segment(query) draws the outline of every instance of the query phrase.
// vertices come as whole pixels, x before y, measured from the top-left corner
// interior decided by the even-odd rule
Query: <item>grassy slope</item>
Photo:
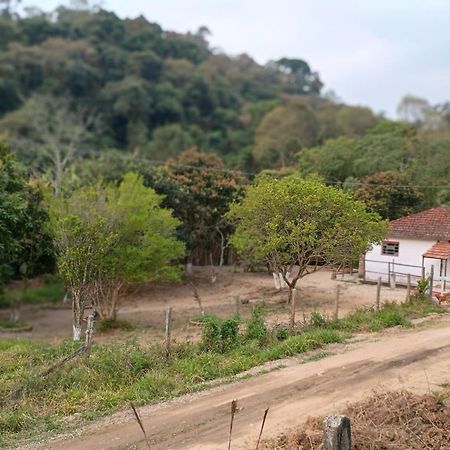
[[[258,320],[246,325],[252,332],[238,335],[231,345],[211,345],[214,335],[204,338],[202,343],[194,344],[187,342],[175,344],[170,358],[166,358],[160,346],[140,346],[134,341],[105,345],[94,346],[90,358],[82,356],[46,377],[38,375],[56,361],[70,354],[76,348],[72,342],[65,342],[58,346],[53,346],[22,341],[0,341],[0,399],[4,397],[20,384],[21,389],[17,399],[2,403],[0,411],[0,447],[11,445],[15,441],[48,431],[64,429],[64,417],[78,412],[87,420],[115,411],[131,400],[139,404],[150,403],[202,389],[205,381],[229,377],[265,362],[291,356],[311,350],[320,348],[329,343],[341,342],[357,331],[375,331],[394,326],[412,326],[409,319],[444,310],[424,301],[416,301],[410,304],[385,304],[380,311],[357,311],[344,319],[329,323],[318,314],[314,314],[311,323],[292,335],[286,330],[271,334]]]

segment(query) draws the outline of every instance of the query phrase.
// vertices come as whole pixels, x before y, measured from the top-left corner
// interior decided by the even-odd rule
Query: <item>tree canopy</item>
[[[184,245],[175,239],[174,234],[178,221],[172,216],[171,211],[160,207],[162,197],[156,194],[154,190],[143,185],[142,178],[135,174],[130,173],[125,175],[119,186],[112,184],[98,184],[77,190],[65,198],[55,198],[52,203],[50,224],[56,244],[58,269],[67,286],[71,290],[74,300],[74,337],[79,339],[80,321],[84,307],[91,300],[102,318],[115,318],[119,297],[123,288],[131,283],[147,281],[178,281],[180,274],[180,267],[172,262],[184,256]]]
[[[314,180],[303,180],[295,176],[278,179],[262,177],[249,187],[242,202],[233,204],[228,215],[236,224],[236,229],[231,238],[232,243],[244,259],[251,262],[264,262],[275,272],[279,272],[292,290],[299,279],[324,265],[346,265],[357,260],[371,245],[381,240],[387,231],[387,224],[375,213],[367,212],[364,204],[354,200],[343,191]],[[294,273],[295,265],[299,269]]]

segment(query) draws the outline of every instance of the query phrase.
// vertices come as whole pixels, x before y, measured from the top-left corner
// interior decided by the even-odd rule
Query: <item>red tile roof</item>
[[[423,254],[424,257],[438,259],[445,260],[449,259],[450,255],[450,243],[443,242],[439,242],[435,244],[428,250]]]
[[[390,237],[423,239],[430,240],[450,241],[450,206],[440,206],[394,220],[390,222]]]

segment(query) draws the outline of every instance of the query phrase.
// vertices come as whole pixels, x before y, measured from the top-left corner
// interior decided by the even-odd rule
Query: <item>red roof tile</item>
[[[450,206],[440,206],[394,220],[390,222],[390,237],[407,238],[412,238],[432,240],[450,241]]]
[[[450,255],[450,243],[443,242],[439,242],[435,244],[428,250],[423,254],[424,257],[438,259],[445,260],[449,259]]]

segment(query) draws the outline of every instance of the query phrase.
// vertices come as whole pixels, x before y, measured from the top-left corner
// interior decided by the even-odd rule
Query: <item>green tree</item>
[[[171,216],[171,211],[160,207],[162,197],[143,185],[142,178],[135,174],[129,172],[118,186],[111,184],[99,184],[77,190],[69,197],[56,199],[52,202],[50,226],[56,242],[58,270],[72,294],[73,302],[73,322],[74,340],[80,340],[83,311],[90,300],[102,318],[115,318],[119,304],[120,296],[125,286],[136,282],[179,281],[180,269],[173,261],[183,256],[184,252],[183,244],[174,238],[174,231],[179,222]]]
[[[225,216],[231,202],[236,201],[242,196],[245,181],[241,175],[225,168],[222,160],[215,154],[190,149],[181,153],[177,158],[169,160],[166,166],[162,168],[160,173],[163,177],[154,188],[166,196],[165,204],[174,209],[174,215],[182,221],[180,228],[180,234],[187,246],[189,259],[195,250],[203,250],[211,255],[214,248],[219,247],[221,251],[219,266],[223,261],[223,252],[229,235],[232,229]]]
[[[319,131],[317,120],[311,110],[302,104],[290,104],[286,105],[281,105],[274,108],[264,116],[255,132],[255,144],[252,152],[255,159],[261,165],[265,167],[285,167],[293,162],[295,153],[301,148],[310,146],[316,143]]]
[[[361,184],[353,193],[354,198],[364,202],[370,209],[379,214],[384,218],[391,219],[395,219],[415,212],[420,209],[423,196],[419,190],[415,188],[406,174],[393,171],[376,173],[363,178]]]
[[[5,282],[12,278],[26,280],[31,277],[50,272],[53,268],[54,262],[52,241],[45,228],[45,224],[48,218],[48,214],[43,197],[43,185],[37,180],[27,180],[24,173],[6,146],[0,143],[0,291]]]
[[[372,244],[381,240],[387,231],[387,224],[381,220],[377,214],[367,212],[364,204],[353,200],[348,194],[333,187],[329,187],[317,181],[307,181],[294,177],[275,179],[267,177],[261,177],[249,188],[243,201],[232,205],[228,217],[236,222],[236,231],[229,240],[246,261],[265,263],[276,273],[281,273],[290,290],[290,296],[299,279],[322,267],[332,265],[341,266],[357,260]]]

